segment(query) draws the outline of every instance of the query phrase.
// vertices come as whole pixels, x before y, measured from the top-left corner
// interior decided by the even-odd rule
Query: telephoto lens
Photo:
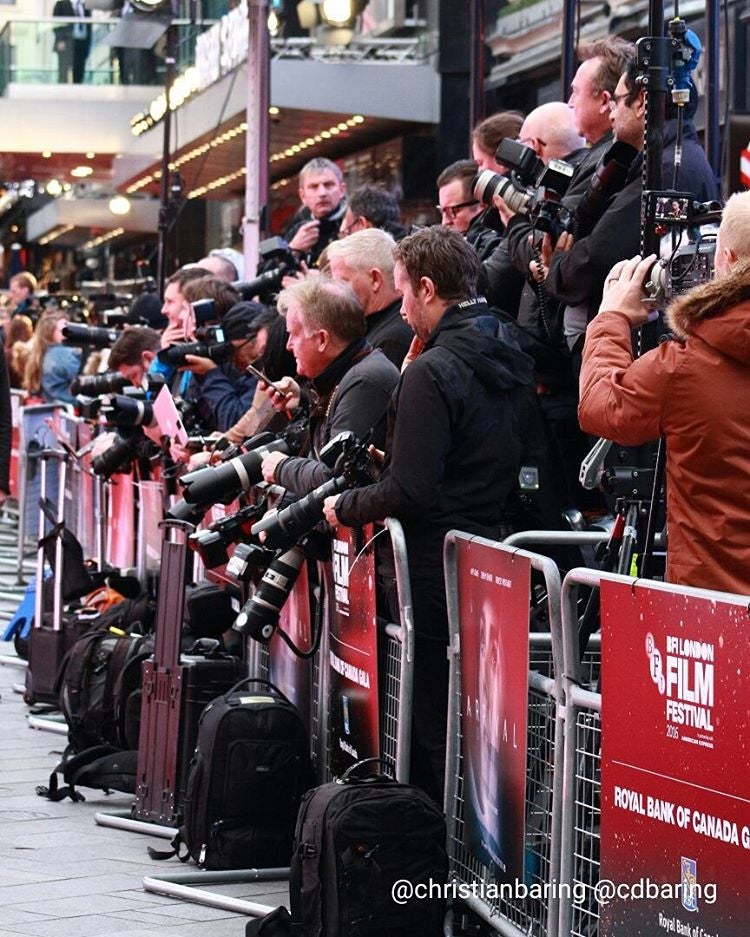
[[[265,643],[269,641],[277,627],[280,611],[292,590],[306,557],[305,552],[301,547],[295,546],[274,559],[268,567],[254,595],[246,602],[233,625],[234,630],[247,635],[258,641]]]
[[[122,333],[114,329],[101,328],[69,323],[63,327],[62,333],[65,343],[72,345],[87,345],[97,348],[107,348],[114,344]]]
[[[108,448],[92,459],[91,467],[94,474],[107,478],[121,470],[129,470],[129,464],[135,456],[137,451],[139,442],[142,437],[140,432],[126,438],[117,434]]]
[[[144,426],[148,427],[153,426],[155,419],[152,402],[123,395],[115,395],[110,400],[108,405],[102,408],[102,412],[109,423],[124,427]]]
[[[522,214],[527,214],[527,205],[531,197],[530,193],[515,186],[511,179],[486,169],[479,172],[475,178],[473,185],[473,193],[475,198],[487,206],[492,206],[494,196],[497,195],[502,198],[510,210]]]
[[[93,397],[104,394],[118,393],[131,384],[127,378],[117,372],[107,372],[102,374],[78,376],[71,384],[71,392],[74,396],[83,395]]]

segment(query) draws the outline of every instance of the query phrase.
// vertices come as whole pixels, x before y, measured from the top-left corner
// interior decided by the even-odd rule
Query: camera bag
[[[430,937],[441,933],[446,903],[441,897],[411,895],[403,904],[395,903],[392,891],[394,884],[404,879],[414,886],[445,882],[447,874],[446,829],[442,811],[424,791],[381,774],[365,773],[365,766],[379,759],[368,759],[351,766],[340,779],[311,790],[303,798],[296,827],[290,879],[291,918],[276,910],[261,920],[248,923],[246,935],[285,933],[310,937]]]
[[[182,813],[182,824],[169,853],[149,852],[152,858],[161,859],[176,855],[183,861],[193,858],[201,867],[210,870],[287,866],[291,857],[295,822],[301,797],[314,783],[308,734],[296,707],[269,682],[247,678],[205,707],[199,723],[197,744],[189,772]],[[260,690],[244,689],[251,683],[261,684]]]

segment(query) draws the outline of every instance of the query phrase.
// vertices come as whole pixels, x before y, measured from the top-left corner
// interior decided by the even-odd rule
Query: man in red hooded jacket
[[[599,313],[587,329],[580,380],[579,419],[583,430],[626,445],[639,445],[662,435],[666,442],[668,551],[667,572],[670,582],[750,595],[750,377],[750,191],[732,195],[725,207],[717,241],[714,279],[679,297],[667,310],[667,319],[676,338],[633,360],[630,330],[643,324],[649,315],[641,285],[655,258],[636,258],[616,264],[607,280]]]

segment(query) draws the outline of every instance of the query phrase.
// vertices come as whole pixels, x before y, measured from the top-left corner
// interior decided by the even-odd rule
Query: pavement
[[[110,937],[114,934],[130,937],[243,937],[248,918],[242,914],[144,891],[143,876],[199,871],[195,865],[184,865],[176,859],[155,863],[147,854],[148,845],[164,851],[169,845],[166,839],[96,824],[94,814],[128,811],[132,796],[85,790],[85,803],[51,802],[36,795],[35,786],[46,783],[65,746],[65,735],[29,728],[29,710],[17,689],[25,677],[22,668],[5,663],[0,668],[0,937]],[[211,885],[213,893],[249,900],[274,907],[288,901],[288,884],[281,882]],[[11,564],[11,524],[6,513],[0,524],[0,591],[0,624],[3,628],[17,591],[10,572],[3,576],[3,563]],[[12,645],[0,641],[1,658],[15,658]]]

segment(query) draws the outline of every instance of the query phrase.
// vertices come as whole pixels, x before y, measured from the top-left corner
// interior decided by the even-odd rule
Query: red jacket
[[[704,285],[677,300],[667,314],[674,332],[686,342],[669,341],[633,361],[630,322],[621,312],[606,312],[596,317],[587,329],[580,383],[579,421],[584,431],[628,445],[637,445],[664,435],[667,453],[668,579],[674,583],[750,595],[750,263],[739,266],[729,275]]]

